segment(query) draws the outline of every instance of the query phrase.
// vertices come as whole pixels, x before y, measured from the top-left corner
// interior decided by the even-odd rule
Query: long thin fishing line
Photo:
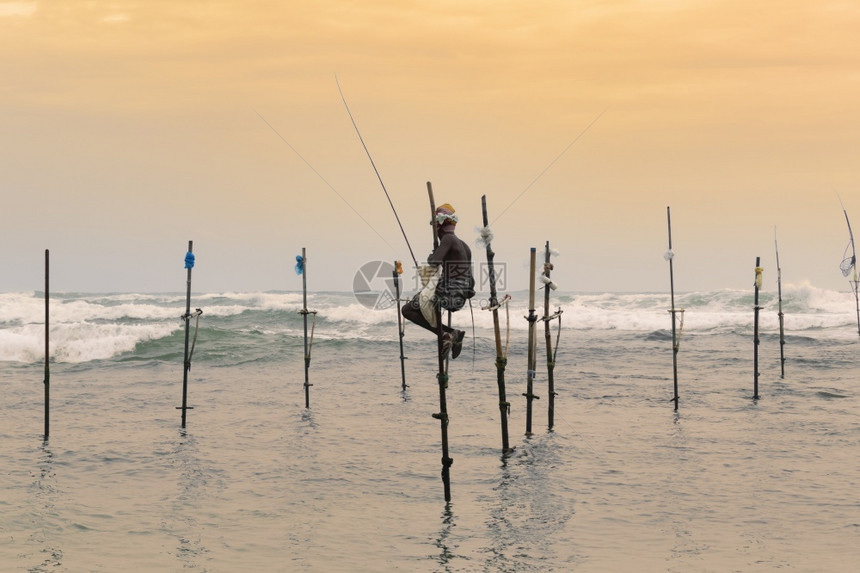
[[[858,278],[858,273],[856,263],[856,252],[853,234],[847,212],[837,191],[837,196],[843,209],[849,233],[849,244],[843,254],[843,259],[840,266],[843,276],[847,278],[849,274],[853,271],[853,277],[848,279],[855,297],[857,321],[858,335],[860,335],[860,294]],[[850,265],[846,265],[848,247],[852,248],[851,251]]]
[[[581,131],[578,136],[566,146],[527,186],[507,207],[500,212],[498,216],[493,220],[493,224],[529,190],[555,163],[580,139],[584,136],[595,123],[605,114],[608,108],[601,112],[598,116]]]
[[[596,450],[591,445],[580,433],[576,431],[572,425],[563,417],[556,413],[555,417],[559,419],[567,425],[576,437],[577,437],[598,457],[605,461],[614,461],[615,463],[619,463],[618,460],[610,460]],[[620,464],[623,465],[623,462]]]
[[[389,248],[396,252],[393,246],[388,243],[384,237],[354,208],[325,178],[295,149],[260,113],[254,110],[257,115],[313,172],[365,223]]]
[[[409,242],[402,224],[385,185],[370,153],[365,143],[348,105],[336,75],[335,79],[338,90],[347,112],[364,150],[380,183],[397,221],[414,263],[416,267],[419,265]]]

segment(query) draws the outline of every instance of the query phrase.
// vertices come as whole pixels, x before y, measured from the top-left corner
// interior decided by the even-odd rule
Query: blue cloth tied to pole
[[[185,268],[187,269],[191,269],[194,267],[195,259],[195,255],[190,251],[189,250],[186,254],[185,259]]]
[[[304,270],[304,259],[301,255],[297,255],[296,258],[296,264],[294,268],[297,275],[302,275]]]

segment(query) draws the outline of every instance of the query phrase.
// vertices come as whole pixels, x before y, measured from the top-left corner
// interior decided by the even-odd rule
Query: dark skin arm
[[[440,231],[440,243],[428,257],[427,262],[433,265],[438,265],[446,261],[462,262],[471,260],[471,253],[466,244],[455,236],[453,229],[448,230],[443,227]]]

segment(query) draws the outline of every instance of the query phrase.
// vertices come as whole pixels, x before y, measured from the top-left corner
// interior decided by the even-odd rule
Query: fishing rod
[[[776,228],[774,228],[774,237],[777,273],[778,297],[779,340],[780,346],[781,377],[784,379],[785,369],[785,362],[784,347],[785,343],[784,330],[784,315],[782,307],[781,273],[779,258],[778,245],[776,232]]]
[[[399,217],[392,200],[364,140],[348,105],[336,75],[335,78],[338,90],[347,112],[364,150],[367,156],[390,205],[407,246],[416,268],[418,267],[418,263]]]
[[[846,247],[842,262],[840,268],[844,277],[848,277],[849,274],[853,272],[853,278],[849,280],[855,297],[858,328],[858,335],[860,335],[860,294],[858,294],[858,275],[856,265],[856,252],[853,234],[847,212],[840,196],[837,194],[847,223],[849,234],[849,243]],[[846,257],[845,254],[848,250],[849,246],[852,252],[851,257]]]

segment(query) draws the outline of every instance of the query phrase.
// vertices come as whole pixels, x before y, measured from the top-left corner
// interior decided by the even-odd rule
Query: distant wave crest
[[[52,295],[50,306],[50,352],[52,361],[74,363],[108,359],[133,360],[136,353],[151,356],[173,356],[177,350],[160,345],[181,343],[185,294],[94,294],[64,293]],[[294,351],[304,332],[301,292],[266,292],[262,293],[209,293],[192,295],[192,308],[203,308],[198,349],[216,343],[222,355],[254,355],[260,347],[266,352]],[[562,308],[562,327],[586,334],[589,330],[638,332],[653,339],[671,336],[670,299],[668,293],[555,293],[552,298],[550,312]],[[783,307],[786,335],[812,340],[856,337],[856,316],[852,293],[825,290],[805,283],[783,286]],[[351,293],[313,293],[308,296],[308,309],[317,311],[314,335],[317,341],[396,341],[397,310],[393,308],[369,309]],[[675,308],[684,310],[684,334],[706,335],[752,331],[753,293],[729,289],[675,294]],[[44,360],[44,299],[42,293],[0,293],[0,361],[32,363]],[[478,293],[473,301],[471,314],[468,305],[454,316],[454,324],[460,329],[470,329],[473,318],[478,337],[492,336],[493,314],[481,309],[489,295]],[[515,338],[528,328],[528,293],[513,291],[509,309],[502,307],[499,312],[503,330],[508,313]],[[776,293],[761,293],[761,330],[765,333],[778,331],[778,302]],[[535,312],[544,315],[542,300]],[[416,327],[407,325],[407,336]],[[203,361],[206,353],[198,350]]]

